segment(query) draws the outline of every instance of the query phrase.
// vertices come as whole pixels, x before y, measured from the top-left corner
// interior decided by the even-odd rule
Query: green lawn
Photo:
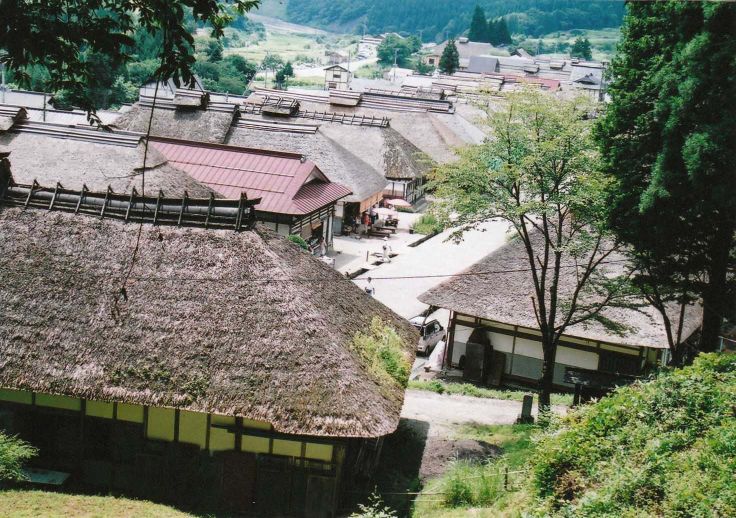
[[[525,394],[533,394],[532,390],[498,389],[480,387],[467,383],[451,382],[439,380],[425,381],[413,380],[409,382],[408,388],[413,389],[430,391],[442,394],[455,394],[476,397],[507,400],[522,401]],[[556,393],[551,395],[551,404],[556,405],[572,406],[573,395]]]
[[[587,37],[591,43],[593,58],[595,60],[601,60],[610,61],[615,51],[615,47],[620,38],[620,28],[608,28],[606,29],[593,30],[583,29],[575,29],[567,31],[559,31],[542,36],[541,41],[545,48],[545,53],[553,53],[557,52],[564,55],[568,55],[569,51],[569,47],[563,49],[563,44],[572,45],[576,38],[581,37]],[[534,46],[540,38],[528,38],[526,42]]]
[[[350,49],[355,56],[356,50],[356,36],[319,36],[311,34],[283,31],[276,29],[269,29],[265,40],[254,42],[249,42],[246,46],[226,48],[224,52],[225,55],[235,54],[240,55],[251,61],[261,62],[267,53],[279,55],[286,61],[291,61],[295,64],[314,62],[320,63],[325,57],[325,50],[337,50],[346,54]]]
[[[155,504],[148,502],[112,497],[71,495],[67,494],[38,491],[5,490],[0,492],[0,516],[17,518],[57,517],[62,518],[124,517],[137,518],[160,517],[185,518],[194,516],[163,505]]]

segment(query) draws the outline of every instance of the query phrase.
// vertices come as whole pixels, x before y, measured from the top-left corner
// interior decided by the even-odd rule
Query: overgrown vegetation
[[[414,516],[418,518],[430,516],[447,516],[447,510],[474,507],[489,511],[485,516],[499,516],[519,511],[527,499],[525,492],[525,471],[534,450],[532,435],[539,429],[533,425],[468,425],[458,430],[457,439],[472,439],[499,446],[502,454],[481,462],[456,461],[445,475],[429,483],[415,505]]]
[[[19,481],[25,478],[22,472],[23,464],[36,455],[36,449],[18,438],[13,436],[8,436],[0,430],[0,482],[5,481]]]
[[[460,395],[474,397],[505,400],[522,401],[525,395],[532,393],[528,391],[509,389],[496,389],[481,387],[468,383],[457,383],[438,380],[425,381],[419,380],[411,380],[408,385],[409,389],[424,390],[434,392],[439,394]],[[573,397],[571,394],[555,393],[551,395],[551,404],[556,405],[572,406]]]
[[[376,317],[371,322],[368,333],[357,332],[353,340],[351,346],[361,357],[372,374],[380,381],[393,381],[403,387],[407,387],[411,366],[404,342],[395,330]]]
[[[292,234],[287,237],[287,239],[301,248],[305,250],[309,250],[309,246],[307,242],[300,235]]]
[[[411,227],[416,233],[428,235],[441,232],[444,228],[441,222],[432,214],[428,213],[422,215],[419,219],[414,222]]]
[[[736,355],[707,354],[699,356],[692,366],[676,370],[665,370],[652,380],[617,389],[613,394],[597,402],[577,408],[563,417],[556,417],[543,429],[532,425],[496,426],[468,425],[459,431],[458,438],[471,438],[502,446],[502,455],[484,464],[458,462],[442,477],[429,483],[414,507],[416,517],[450,517],[453,509],[477,508],[478,516],[596,517],[688,516],[736,516],[736,370]],[[509,471],[508,482],[505,478],[506,467]]]
[[[653,381],[623,388],[595,404],[582,407],[558,422],[541,438],[536,452],[533,473],[533,489],[538,500],[534,510],[537,516],[736,516],[736,393],[736,355],[700,355],[691,367],[665,372]]]

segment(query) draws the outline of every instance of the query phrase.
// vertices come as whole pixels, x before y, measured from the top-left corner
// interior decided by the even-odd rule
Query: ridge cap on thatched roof
[[[513,239],[463,271],[420,295],[417,299],[426,304],[500,323],[535,329],[539,328],[531,301],[534,295],[526,251],[521,239]],[[568,327],[564,336],[629,346],[659,348],[668,348],[668,342],[660,314],[642,299],[640,307],[605,307],[600,315],[611,322],[622,324],[622,329],[613,329],[593,320]],[[699,305],[688,305],[686,309],[683,330],[684,341],[697,330],[701,309]],[[601,268],[613,276],[625,268],[625,259],[622,254],[612,254]],[[576,268],[563,268],[560,283],[561,294],[570,288],[576,277]],[[679,312],[673,310],[671,319],[674,323],[679,320]],[[535,232],[531,239],[541,239],[539,232]]]
[[[294,150],[302,153],[321,170],[324,175],[332,182],[343,184],[354,193],[345,200],[349,202],[361,202],[378,193],[382,192],[386,184],[385,178],[381,172],[321,131],[310,134],[296,134],[285,132],[270,132],[251,127],[234,127],[228,138],[228,143],[241,142],[266,146],[283,150]],[[326,127],[323,123],[320,128]]]
[[[0,268],[5,272],[0,297],[0,358],[0,387],[108,401],[173,408],[235,416],[269,422],[277,432],[313,436],[378,438],[396,430],[404,397],[404,386],[362,357],[356,338],[361,334],[371,336],[374,317],[396,331],[398,352],[411,365],[417,332],[410,325],[335,271],[283,238],[261,227],[249,232],[132,224],[80,214],[0,206]],[[116,288],[109,283],[131,268],[125,299],[116,300]],[[130,254],[137,242],[140,246],[137,261],[130,267]],[[296,275],[305,282],[289,282]]]
[[[307,161],[304,154],[291,152],[287,152],[263,148],[254,148],[223,143],[215,143],[194,141],[168,137],[152,136],[151,141],[184,145],[190,145],[207,148],[241,152],[291,159],[299,160],[303,163]]]
[[[231,228],[236,231],[251,229],[255,223],[256,205],[261,202],[260,198],[249,200],[243,192],[237,200],[217,198],[212,193],[209,198],[190,198],[185,190],[182,197],[166,197],[161,189],[153,196],[138,192],[134,186],[130,193],[115,193],[109,185],[106,191],[96,191],[87,189],[86,184],[81,190],[67,189],[58,181],[54,187],[43,186],[34,180],[32,184],[15,183],[6,156],[0,153],[0,205],[30,207],[51,211],[62,211],[95,215],[102,219],[106,217],[132,221],[152,223],[158,225],[197,226],[204,228]]]
[[[36,180],[41,184],[54,185],[60,181],[65,187],[80,190],[84,184],[91,190],[103,191],[111,186],[116,192],[129,192],[135,186],[142,187],[142,164],[145,153],[145,143],[139,139],[137,146],[113,144],[107,140],[59,138],[48,134],[22,131],[16,132],[0,133],[0,145],[10,150],[14,177],[17,182],[29,184]],[[168,163],[165,158],[150,145],[146,157],[146,169],[145,182],[147,190],[153,192],[161,189],[168,195],[180,196],[187,190],[190,196],[205,198],[216,192],[200,183],[186,173]],[[105,137],[106,131],[99,134]]]

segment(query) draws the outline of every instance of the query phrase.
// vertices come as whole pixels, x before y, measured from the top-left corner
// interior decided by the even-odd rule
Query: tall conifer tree
[[[459,67],[459,53],[456,46],[455,41],[451,39],[446,46],[440,59],[439,66],[440,71],[446,74],[451,75],[457,71]]]
[[[641,272],[636,281],[650,297],[661,302],[702,300],[704,310],[699,348],[706,352],[716,349],[723,317],[733,313],[734,301],[727,288],[728,281],[733,279],[733,251],[736,221],[736,154],[733,150],[736,139],[736,39],[733,31],[736,26],[736,4],[721,2],[679,2],[629,2],[618,55],[612,64],[611,102],[597,129],[605,171],[618,181],[610,196],[610,223],[618,235],[631,246],[633,257]]]
[[[468,35],[469,41],[480,42],[488,42],[488,28],[485,13],[479,5],[476,5],[472,18]]]

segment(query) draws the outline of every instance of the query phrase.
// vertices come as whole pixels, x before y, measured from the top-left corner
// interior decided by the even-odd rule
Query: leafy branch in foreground
[[[3,61],[17,72],[19,82],[23,85],[30,79],[24,72],[30,67],[39,67],[48,71],[50,88],[55,91],[67,90],[81,108],[93,112],[96,107],[87,90],[99,86],[95,71],[98,62],[103,58],[114,69],[130,61],[135,42],[132,36],[138,26],[153,36],[161,39],[160,64],[154,75],[162,79],[173,78],[175,82],[193,85],[194,41],[186,22],[190,19],[208,24],[211,28],[213,37],[221,38],[224,28],[232,19],[231,8],[241,14],[259,5],[260,0],[233,0],[228,4],[213,0],[51,0],[41,2],[30,0],[3,0],[0,27],[0,49],[4,49]]]

